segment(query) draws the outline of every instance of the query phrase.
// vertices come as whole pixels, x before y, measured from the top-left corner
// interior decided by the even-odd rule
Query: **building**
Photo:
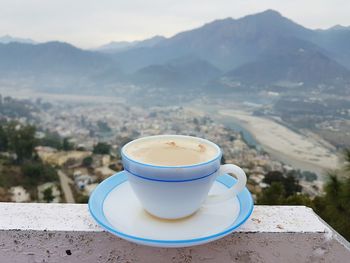
[[[81,174],[79,175],[75,175],[74,177],[74,181],[77,188],[81,190],[84,190],[86,186],[95,182],[96,182],[97,178],[96,176],[85,174]]]
[[[30,195],[24,188],[23,186],[15,186],[10,188],[11,200],[13,202],[29,202],[31,200]]]

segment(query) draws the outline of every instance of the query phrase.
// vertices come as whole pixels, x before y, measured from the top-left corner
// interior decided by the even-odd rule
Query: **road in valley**
[[[66,203],[75,203],[75,202],[72,191],[69,184],[73,184],[74,182],[64,173],[60,170],[58,170],[58,174],[61,186],[63,192],[65,197]]]

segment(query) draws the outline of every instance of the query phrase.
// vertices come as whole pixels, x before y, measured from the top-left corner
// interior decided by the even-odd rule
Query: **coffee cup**
[[[134,192],[144,209],[149,213],[157,217],[167,219],[176,219],[186,217],[194,213],[203,205],[213,205],[233,197],[243,190],[246,184],[246,176],[243,170],[239,167],[233,164],[227,164],[221,165],[222,151],[216,144],[205,139],[190,136],[176,135],[161,135],[140,138],[128,143],[122,148],[121,153],[124,169],[130,184]],[[209,191],[217,177],[227,173],[232,173],[237,179],[235,185],[222,194],[216,195],[208,195]]]

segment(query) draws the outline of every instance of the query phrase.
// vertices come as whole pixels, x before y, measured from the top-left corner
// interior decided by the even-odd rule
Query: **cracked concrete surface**
[[[350,256],[349,244],[338,235],[310,209],[302,206],[256,206],[253,213],[248,222],[235,232],[224,238],[208,244],[185,248],[173,248],[169,249],[147,247],[130,243],[114,236],[102,230],[93,220],[90,216],[86,205],[72,204],[28,204],[0,203],[0,263],[25,262],[139,262],[248,262],[347,262]]]

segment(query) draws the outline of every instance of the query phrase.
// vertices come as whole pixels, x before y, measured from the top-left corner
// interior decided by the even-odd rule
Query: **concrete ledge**
[[[318,217],[311,209],[301,206],[256,206],[253,213],[248,222],[235,232],[220,240],[204,245],[186,248],[172,249],[151,248],[130,243],[114,236],[102,230],[93,220],[90,216],[86,205],[74,204],[36,204],[0,203],[0,263],[15,262],[138,262],[259,262],[346,262],[350,257],[350,245]]]

